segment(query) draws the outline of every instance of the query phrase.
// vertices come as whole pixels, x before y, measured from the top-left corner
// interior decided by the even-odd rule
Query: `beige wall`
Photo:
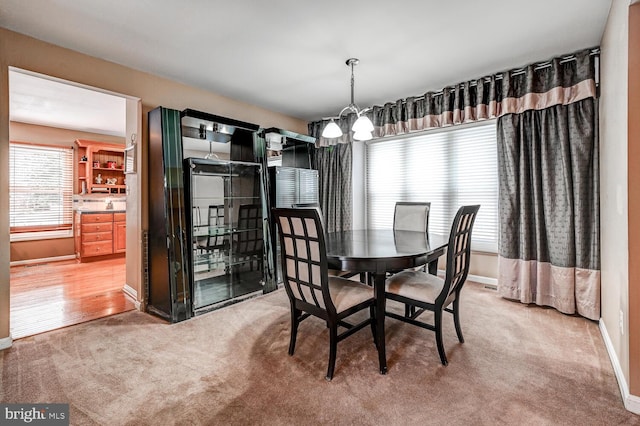
[[[640,112],[640,4],[626,0],[613,0],[601,45],[600,149],[602,269],[602,323],[610,339],[619,365],[631,395],[640,395],[640,306],[640,265],[637,261],[629,262],[629,259],[637,259],[640,254],[640,218],[637,213],[640,209],[640,193],[637,189],[640,184],[640,124],[637,117]]]
[[[476,252],[474,252],[471,257],[471,260],[469,274],[476,275],[482,277],[492,278],[497,279],[498,265],[498,256],[495,254]]]
[[[628,340],[622,335],[619,323],[620,310],[626,316],[628,312],[628,232],[627,141],[627,86],[628,2],[620,1],[613,1],[601,44],[601,94],[599,102],[600,110],[600,162],[601,248],[601,316],[614,348],[624,375],[628,378],[629,369]]]
[[[628,166],[629,173],[628,184],[629,230],[628,234],[629,246],[629,258],[634,260],[629,266],[628,308],[627,323],[629,351],[629,390],[632,395],[640,395],[640,303],[640,264],[637,260],[640,253],[640,216],[636,213],[640,211],[640,167],[640,122],[638,118],[640,114],[640,2],[630,6],[629,14],[628,71]]]
[[[11,141],[38,143],[52,145],[68,146],[73,147],[75,139],[86,139],[112,143],[124,144],[124,138],[66,129],[15,122],[10,122],[9,137]],[[33,241],[20,241],[10,243],[10,262],[74,255],[75,254],[73,237],[68,238],[52,239]],[[75,179],[77,171],[73,171]]]
[[[76,139],[86,139],[112,143],[124,144],[124,138],[115,136],[98,134],[89,132],[84,132],[76,130],[64,129],[17,122],[11,121],[9,129],[9,137],[11,141],[29,142],[54,145],[73,146]]]
[[[142,134],[139,140],[141,144],[138,152],[143,157],[146,153],[147,136],[146,125],[146,112],[158,106],[180,110],[190,108],[258,124],[263,127],[278,127],[305,134],[308,126],[304,121],[240,102],[212,93],[66,49],[0,28],[0,206],[8,206],[8,152],[9,134],[8,67],[11,66],[139,98],[142,102]],[[9,238],[8,211],[3,208],[0,212],[0,340],[9,336]],[[142,167],[137,178],[144,181],[146,160],[142,157]],[[145,194],[141,194],[144,209]],[[141,182],[140,187],[144,188],[146,182]],[[146,227],[146,218],[141,225]],[[144,212],[140,215],[145,218]]]

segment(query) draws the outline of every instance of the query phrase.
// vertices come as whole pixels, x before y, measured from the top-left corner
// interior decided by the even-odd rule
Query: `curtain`
[[[503,297],[555,308],[561,312],[569,314],[576,313],[596,321],[600,316],[599,181],[597,127],[597,102],[593,97],[567,105],[557,105],[544,109],[502,116],[498,121],[498,142],[500,229],[498,291]]]
[[[596,96],[595,71],[598,48],[590,48],[575,53],[554,58],[545,62],[532,64],[520,69],[511,70],[446,87],[440,91],[390,102],[382,106],[375,106],[365,114],[373,121],[375,138],[392,136],[436,128],[500,117],[506,114],[519,113],[533,109],[540,109],[557,104],[569,104],[587,98]],[[343,130],[343,136],[336,139],[326,139],[321,136],[322,130],[330,120],[320,120],[309,123],[309,133],[317,138],[316,146],[327,146],[350,142],[352,136],[351,127],[356,118],[355,114],[348,114],[335,121]]]
[[[348,143],[319,148],[313,150],[312,162],[313,168],[318,169],[320,204],[325,220],[325,226],[326,232],[332,232],[351,229],[352,223],[352,145]]]

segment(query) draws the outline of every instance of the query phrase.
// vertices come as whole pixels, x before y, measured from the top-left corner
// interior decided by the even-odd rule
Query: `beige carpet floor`
[[[379,375],[377,355],[369,330],[362,330],[339,344],[336,371],[332,383],[325,380],[328,351],[328,333],[321,322],[312,318],[301,323],[296,354],[288,357],[289,313],[287,296],[282,290],[172,325],[148,314],[134,311],[15,341],[13,347],[0,353],[0,398],[2,402],[69,403],[71,424],[84,425],[414,425],[436,424],[537,425],[601,425],[640,424],[640,418],[624,409],[617,383],[596,322],[561,314],[554,310],[527,306],[501,299],[494,291],[470,282],[463,292],[462,325],[466,343],[458,344],[450,315],[446,315],[444,338],[450,366],[440,365],[432,332],[387,318],[386,336],[389,374]]]

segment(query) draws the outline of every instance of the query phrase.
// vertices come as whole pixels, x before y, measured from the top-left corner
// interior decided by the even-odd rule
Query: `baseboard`
[[[3,338],[0,339],[0,350],[2,350],[10,348],[12,345],[12,337],[10,336]]]
[[[123,292],[130,297],[131,297],[137,310],[140,310],[140,306],[141,306],[140,302],[138,301],[137,292],[136,290],[127,284],[125,284],[123,288]]]
[[[32,259],[17,261],[10,262],[10,266],[17,266],[37,264],[67,260],[75,260],[77,256],[73,255],[66,255],[64,256],[50,257],[46,258]]]
[[[469,274],[467,277],[467,280],[471,281],[488,286],[495,288],[493,289],[497,289],[497,278],[493,278]],[[438,270],[438,276],[444,277],[445,273],[445,270]]]
[[[467,280],[471,281],[488,286],[490,286],[497,289],[497,285],[498,283],[497,278],[493,278],[469,274],[467,277]]]
[[[624,406],[627,410],[636,414],[640,414],[640,397],[630,394],[627,382],[620,365],[619,360],[614,348],[603,320],[601,318],[599,322],[599,327],[611,362],[618,382],[623,401]]]

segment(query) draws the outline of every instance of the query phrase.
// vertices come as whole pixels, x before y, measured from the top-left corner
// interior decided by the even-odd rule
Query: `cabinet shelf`
[[[116,168],[98,167],[94,167],[91,169],[95,170],[106,171],[123,172],[124,171],[123,168]]]
[[[99,184],[92,184],[93,188],[111,188],[122,189],[126,188],[126,185],[117,185]]]
[[[78,159],[77,184],[76,193],[124,193],[126,189],[124,170],[122,165],[124,164],[124,145],[81,139],[77,139],[75,142],[78,148],[77,153]],[[111,180],[115,179],[115,184],[95,183],[99,173],[105,183],[107,179]],[[109,163],[118,165],[118,168],[106,167],[101,167]],[[94,168],[94,164],[101,165]]]

